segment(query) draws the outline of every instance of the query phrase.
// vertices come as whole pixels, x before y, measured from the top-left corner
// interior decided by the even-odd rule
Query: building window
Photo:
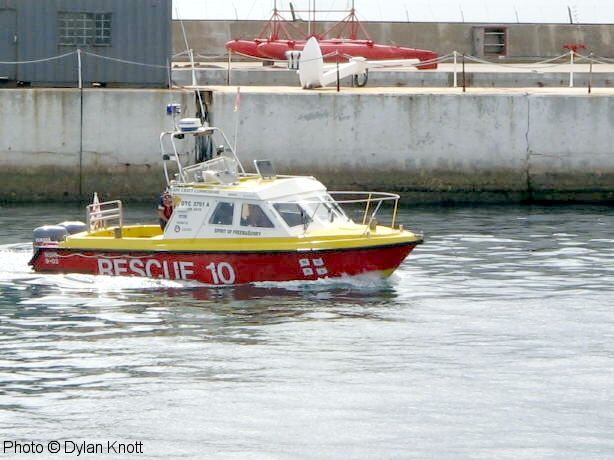
[[[59,45],[80,46],[92,45],[95,46],[111,46],[111,13],[69,13],[63,12],[58,14]]]
[[[506,28],[490,28],[488,27],[484,29],[484,55],[493,55],[506,56]]]

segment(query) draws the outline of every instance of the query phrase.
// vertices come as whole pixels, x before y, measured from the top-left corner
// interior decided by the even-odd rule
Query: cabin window
[[[332,221],[337,218],[342,218],[346,217],[344,212],[331,196],[327,194],[325,197],[325,203],[327,204],[327,208],[329,216],[329,220]]]
[[[210,224],[217,225],[232,225],[233,221],[234,203],[230,202],[219,202],[216,207],[209,221]]]
[[[312,217],[316,217],[319,221],[324,222],[332,222],[341,215],[337,212],[333,206],[334,202],[330,196],[326,195],[327,196],[322,196],[310,197],[308,203],[307,208]]]
[[[296,203],[278,203],[273,206],[285,222],[289,227],[295,227],[301,225],[305,225],[310,223],[311,219],[300,205]]]
[[[77,46],[84,46],[88,45],[101,46],[107,46],[111,45],[111,21],[112,17],[111,13],[62,12],[58,13],[58,42],[60,45]]]
[[[242,205],[241,216],[241,226],[257,227],[266,228],[271,228],[275,227],[259,205],[245,203]]]

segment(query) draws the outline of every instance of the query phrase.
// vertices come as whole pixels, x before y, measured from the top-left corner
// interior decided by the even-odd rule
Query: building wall
[[[0,61],[11,62],[15,62],[17,59],[17,54],[15,40],[17,21],[16,9],[2,8],[2,3],[0,3]],[[0,64],[0,83],[4,80],[11,80],[15,79],[16,73],[16,66],[12,65]]]
[[[0,90],[0,201],[38,201],[77,200],[89,197],[95,190],[105,199],[153,199],[164,185],[159,137],[161,132],[173,128],[172,119],[165,114],[165,106],[173,101],[182,104],[184,117],[194,116],[194,96],[192,92],[160,90],[88,89],[81,92],[76,89],[8,89]],[[179,148],[183,155],[191,155],[192,146],[185,140]]]
[[[482,55],[481,50],[476,48],[474,40],[474,30],[488,26],[499,26],[507,29],[508,37],[508,58],[547,58],[562,55],[564,43],[584,43],[587,47],[586,53],[591,52],[604,57],[614,56],[614,49],[611,45],[614,35],[614,24],[597,25],[593,24],[581,25],[559,24],[483,24],[461,23],[411,23],[389,22],[364,22],[363,24],[373,40],[379,43],[433,50],[443,56],[453,51],[475,55]],[[223,56],[225,52],[224,43],[232,39],[237,38],[251,39],[255,37],[265,24],[265,21],[215,21],[192,20],[183,22],[189,46],[198,53],[207,56]],[[178,53],[186,49],[180,21],[173,21],[173,53]],[[317,29],[324,30],[330,28],[334,23],[319,23]]]
[[[240,112],[235,112],[236,90],[217,90],[205,96],[213,123],[232,137],[239,116],[238,153],[245,167],[251,169],[254,159],[271,159],[278,173],[314,174],[332,189],[368,189],[402,193],[405,202],[462,201],[516,201],[529,199],[598,201],[614,199],[614,132],[609,128],[614,116],[613,96],[608,94],[502,92],[458,93],[388,92],[266,91],[241,88]],[[151,200],[164,185],[158,134],[173,124],[163,111],[167,103],[178,102],[184,106],[183,116],[194,116],[195,98],[192,92],[152,90],[99,90],[21,89],[0,91],[0,201],[80,200],[97,191],[105,199]],[[193,157],[192,145],[187,138],[179,148],[186,161]]]
[[[339,93],[326,91],[252,92],[242,86],[239,135],[240,155],[248,166],[255,159],[271,159],[279,173],[314,174],[336,188],[378,189],[399,192],[408,200],[420,201],[514,201],[528,199],[587,200],[614,199],[614,133],[609,126],[614,117],[613,95],[483,92],[470,94],[377,92]],[[213,123],[231,133],[236,122],[234,108],[235,92],[229,90],[213,92]]]
[[[84,51],[108,57],[148,64],[151,66],[132,65],[84,55],[82,61],[83,83],[100,82],[110,84],[126,84],[142,86],[166,86],[168,79],[166,65],[171,53],[171,0],[18,0],[0,0],[0,19],[14,12],[16,19],[16,44],[7,43],[0,32],[0,60],[7,61],[12,60],[25,61],[43,59],[74,51],[75,47],[58,45],[58,12],[112,13],[112,29],[111,46],[83,46]],[[76,86],[78,79],[78,57],[74,54],[62,59],[33,64],[20,64],[16,66],[16,80],[42,85]]]

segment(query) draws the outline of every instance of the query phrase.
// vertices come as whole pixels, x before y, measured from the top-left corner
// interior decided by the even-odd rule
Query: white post
[[[77,51],[78,65],[78,88],[82,90],[82,68],[81,53],[82,51],[79,47]]]
[[[457,86],[457,53],[456,49],[453,53],[453,87],[456,88]]]
[[[236,156],[237,147],[238,135],[239,124],[240,108],[240,85],[239,87],[238,85],[236,94],[234,112],[235,110],[235,120],[234,139],[234,143],[233,152]]]
[[[570,51],[570,72],[569,83],[569,87],[572,88],[574,87],[574,76],[573,72],[574,56],[574,51],[572,48]]]
[[[228,57],[227,76],[227,85],[230,86],[231,82],[231,58],[232,52],[230,49],[228,52]]]
[[[191,49],[190,49],[188,51],[191,63],[192,71],[192,86],[197,86],[197,81],[195,71],[195,66],[193,54],[193,50]]]

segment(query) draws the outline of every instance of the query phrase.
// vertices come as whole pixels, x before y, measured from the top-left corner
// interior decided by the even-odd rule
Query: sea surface
[[[370,279],[268,284],[219,288],[197,287],[170,281],[76,275],[40,275],[28,269],[32,228],[84,216],[80,206],[0,206],[0,447],[0,458],[77,458],[77,447],[118,442],[143,454],[80,454],[79,458],[403,459],[407,458],[544,459],[614,459],[614,206],[549,206],[423,207],[402,209],[400,219],[405,227],[425,232],[425,243],[417,248],[388,281]],[[128,221],[156,222],[153,207],[127,207]],[[27,443],[42,447],[45,453],[11,455]],[[47,450],[53,440],[59,442],[60,454],[52,455]]]

